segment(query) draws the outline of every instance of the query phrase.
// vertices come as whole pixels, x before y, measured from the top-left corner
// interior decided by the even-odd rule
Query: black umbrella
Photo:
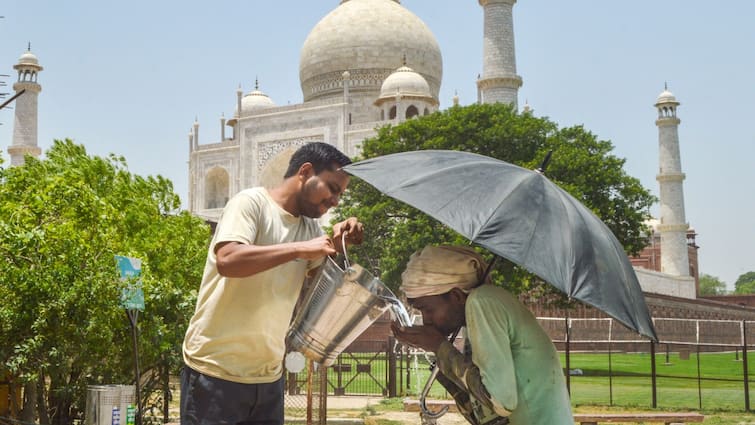
[[[586,207],[539,172],[525,169],[490,157],[459,151],[424,150],[399,153],[365,160],[344,167],[345,172],[360,178],[387,195],[423,211],[466,237],[472,242],[523,267],[573,298],[600,309],[631,329],[656,341],[657,337],[636,275],[623,248],[609,228]]]

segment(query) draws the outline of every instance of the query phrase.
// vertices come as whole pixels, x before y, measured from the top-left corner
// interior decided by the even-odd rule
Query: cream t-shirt
[[[321,261],[295,260],[257,274],[242,278],[223,277],[217,272],[215,246],[221,242],[234,242],[257,245],[269,245],[314,239],[323,233],[317,221],[307,217],[295,217],[279,206],[263,187],[243,190],[229,201],[222,214],[208,252],[202,283],[199,290],[195,312],[190,321],[183,345],[183,361],[192,369],[207,375],[238,383],[267,383],[276,381],[282,375],[282,360],[285,354],[285,339],[294,307],[307,271],[320,265]]]

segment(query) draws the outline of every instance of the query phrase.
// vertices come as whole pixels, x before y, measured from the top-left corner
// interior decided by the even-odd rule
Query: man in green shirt
[[[471,424],[554,425],[574,424],[564,377],[557,352],[548,336],[528,309],[506,290],[488,283],[478,285],[484,273],[485,265],[481,257],[470,248],[451,246],[429,246],[413,254],[402,277],[401,288],[412,306],[422,313],[423,325],[404,328],[394,322],[391,327],[397,339],[405,343],[435,353],[439,372],[438,379],[454,397],[461,413]],[[465,348],[463,353],[456,349],[446,338],[462,327],[466,328]]]

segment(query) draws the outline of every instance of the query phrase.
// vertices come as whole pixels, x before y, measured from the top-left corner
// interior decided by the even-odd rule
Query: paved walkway
[[[418,412],[407,412],[399,411],[377,412],[368,408],[380,405],[383,397],[337,396],[329,396],[327,401],[328,411],[328,423],[346,425],[352,424],[357,425],[374,425],[380,420],[389,420],[398,422],[408,425],[412,424],[421,425],[420,417]],[[437,420],[437,425],[467,425],[466,421],[459,413],[448,413]]]
[[[375,425],[382,420],[388,420],[397,422],[403,425],[421,425],[421,420],[418,412],[389,411],[378,411],[369,407],[380,406],[383,397],[363,396],[328,396],[327,404],[328,408],[327,423],[334,425]],[[467,425],[466,420],[457,413],[448,413],[437,420],[437,425]],[[287,404],[295,406],[306,406],[306,396],[286,396]],[[299,418],[287,418],[286,423],[299,425],[307,422]],[[178,417],[178,409],[172,409],[171,414],[172,419]],[[174,422],[165,425],[180,425],[176,419]]]

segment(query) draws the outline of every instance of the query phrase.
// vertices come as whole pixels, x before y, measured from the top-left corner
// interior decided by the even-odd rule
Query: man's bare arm
[[[324,235],[308,241],[295,242],[264,246],[243,244],[236,242],[228,242],[220,243],[215,247],[217,268],[220,275],[227,277],[247,277],[296,259],[313,260],[329,255],[334,255],[336,251],[332,241],[328,236]]]

